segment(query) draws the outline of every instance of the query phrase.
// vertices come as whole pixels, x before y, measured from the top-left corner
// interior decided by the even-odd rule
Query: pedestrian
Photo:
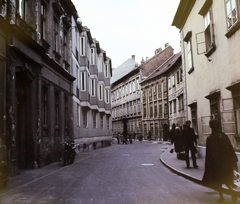
[[[132,143],[132,134],[129,134],[129,141],[131,145]]]
[[[124,141],[123,132],[120,136],[122,144],[126,143]]]
[[[185,157],[187,168],[190,168],[189,155],[189,151],[191,152],[191,156],[194,168],[198,168],[198,166],[196,162],[196,155],[197,139],[193,128],[189,127],[191,126],[191,121],[187,120],[189,121],[186,121],[185,125],[183,125],[182,135],[184,143]]]
[[[174,149],[177,154],[181,154],[179,153],[183,151],[183,144],[182,135],[179,127],[178,126],[175,128],[175,132],[174,130],[172,141],[174,145]]]
[[[233,171],[238,170],[237,165],[238,160],[236,154],[230,141],[227,135],[221,131],[221,123],[217,120],[210,120],[209,124],[211,129],[211,134],[207,137],[206,146],[205,169],[204,175],[202,180],[204,184],[210,187],[216,188],[219,193],[219,197],[218,202],[224,202],[224,199],[222,189],[222,184],[225,184],[232,192],[232,201],[235,202],[237,201],[237,197],[234,192],[232,187],[233,181]]]
[[[148,139],[149,141],[153,138],[151,138],[152,134],[151,136],[151,130],[149,130],[148,135]]]
[[[119,145],[120,143],[120,133],[118,133],[117,136],[117,141]]]
[[[127,134],[128,133],[124,133],[124,144],[127,144],[128,143]]]
[[[136,137],[135,130],[133,133],[133,138],[135,142]]]

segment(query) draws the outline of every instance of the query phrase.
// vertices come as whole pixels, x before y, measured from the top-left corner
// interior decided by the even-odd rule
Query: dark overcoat
[[[206,185],[210,186],[222,184],[232,184],[233,180],[233,170],[238,167],[237,166],[237,162],[238,160],[232,145],[227,135],[223,133],[215,133],[217,134],[212,134],[207,138],[206,147],[205,169],[204,175],[203,178],[203,183]]]

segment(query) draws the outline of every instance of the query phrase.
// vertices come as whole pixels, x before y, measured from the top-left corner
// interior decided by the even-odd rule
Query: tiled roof
[[[135,69],[135,65],[138,65],[138,63],[134,60],[131,58],[130,58],[124,62],[124,63],[117,67],[118,68],[113,69],[113,72],[111,80],[111,84],[115,82],[130,72]]]
[[[180,52],[178,53],[177,53],[173,55],[169,58],[155,70],[146,78],[141,82],[143,82],[153,78],[162,74],[167,71],[176,63],[179,58],[181,58],[181,52]]]
[[[170,45],[163,50],[156,54],[151,58],[146,61],[142,64],[141,64],[139,68],[141,69],[142,76],[142,80],[143,79],[147,78],[150,74],[160,66],[168,59],[174,54],[173,49]]]

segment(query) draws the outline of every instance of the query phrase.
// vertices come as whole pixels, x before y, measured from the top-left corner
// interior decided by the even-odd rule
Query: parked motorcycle
[[[65,141],[64,146],[64,150],[63,161],[64,165],[72,164],[74,161],[76,153],[76,147],[74,142],[70,142],[72,143]]]
[[[7,166],[4,161],[0,160],[0,189],[3,188],[5,188],[8,181],[8,171]]]

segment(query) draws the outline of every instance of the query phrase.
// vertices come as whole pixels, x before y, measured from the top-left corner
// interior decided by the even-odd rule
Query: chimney
[[[161,52],[162,50],[161,46],[160,48],[156,49],[155,51],[155,55]]]
[[[135,62],[135,55],[132,55],[132,58]]]
[[[166,49],[169,45],[169,43],[165,43],[165,47]]]

